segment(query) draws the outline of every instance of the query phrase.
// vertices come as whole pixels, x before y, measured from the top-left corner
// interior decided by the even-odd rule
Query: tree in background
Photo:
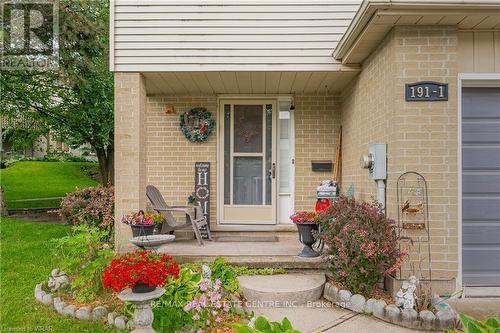
[[[103,184],[112,184],[114,176],[113,141],[114,134],[113,125],[113,76],[108,67],[108,31],[109,1],[83,1],[59,0],[59,68],[55,71],[34,72],[30,71],[2,71],[0,78],[2,105],[1,110],[2,114],[11,118],[29,118],[53,133],[67,143],[81,145],[89,143],[96,152]]]

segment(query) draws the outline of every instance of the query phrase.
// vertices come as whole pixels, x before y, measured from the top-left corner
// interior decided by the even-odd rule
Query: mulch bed
[[[371,298],[383,300],[389,305],[390,304],[394,304],[394,300],[390,293],[384,289],[377,286],[376,286],[371,294],[372,295],[366,296],[368,295],[362,295],[367,299]],[[337,287],[339,290],[344,289],[346,289],[343,285],[333,280],[332,277],[327,274],[326,275],[326,281],[330,283]]]

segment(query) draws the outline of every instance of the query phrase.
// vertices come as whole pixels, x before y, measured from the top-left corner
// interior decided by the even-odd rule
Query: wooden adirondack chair
[[[146,194],[152,205],[154,210],[162,214],[164,219],[161,231],[159,232],[162,234],[170,233],[176,230],[192,228],[194,232],[199,245],[203,245],[203,241],[200,229],[203,226],[207,226],[208,240],[213,240],[207,225],[207,221],[203,213],[201,205],[171,206],[167,205],[160,191],[155,186],[149,185],[146,188]],[[181,212],[185,214],[187,222],[178,224],[172,212]]]

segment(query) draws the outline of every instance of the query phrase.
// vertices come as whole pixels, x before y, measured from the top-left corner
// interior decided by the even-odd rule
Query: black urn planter
[[[313,222],[309,222],[295,223],[297,227],[299,235],[299,240],[304,246],[303,250],[297,256],[304,257],[317,257],[321,254],[312,249],[312,245],[315,244],[316,240],[312,232],[314,231],[318,231],[318,224]]]
[[[132,287],[132,292],[137,293],[146,293],[154,291],[156,288],[156,286],[149,286],[148,284],[138,283]]]
[[[156,225],[154,224],[137,224],[135,225],[131,225],[131,226],[133,237],[146,236],[153,235]]]

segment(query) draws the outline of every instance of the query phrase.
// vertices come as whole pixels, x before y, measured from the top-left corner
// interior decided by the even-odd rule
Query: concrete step
[[[295,228],[289,231],[283,230],[285,231],[212,231],[212,236],[218,237],[235,236],[239,236],[258,237],[262,236],[263,237],[275,236],[279,238],[286,237],[291,237],[298,238],[298,234],[295,226],[292,226]]]
[[[464,287],[464,298],[500,298],[500,287],[470,287],[466,286],[468,287]]]
[[[445,300],[453,309],[459,313],[464,313],[476,319],[480,320],[484,320],[488,318],[500,316],[500,298],[483,298],[456,298]]]
[[[253,255],[249,256],[243,255],[196,255],[174,254],[175,259],[178,263],[195,262],[203,262],[205,263],[212,262],[219,256],[223,256],[226,262],[235,266],[245,266],[253,268],[282,268],[293,271],[297,270],[316,271],[322,270],[323,274],[327,271],[328,265],[327,259],[323,257],[309,258],[304,258],[292,255],[276,255],[272,256],[264,255]]]
[[[251,303],[257,303],[262,306],[281,307],[287,307],[305,304],[316,301],[321,298],[326,279],[324,274],[318,273],[311,274],[305,273],[293,273],[287,274],[260,276],[242,276],[238,277],[239,284],[242,294],[247,301]]]

